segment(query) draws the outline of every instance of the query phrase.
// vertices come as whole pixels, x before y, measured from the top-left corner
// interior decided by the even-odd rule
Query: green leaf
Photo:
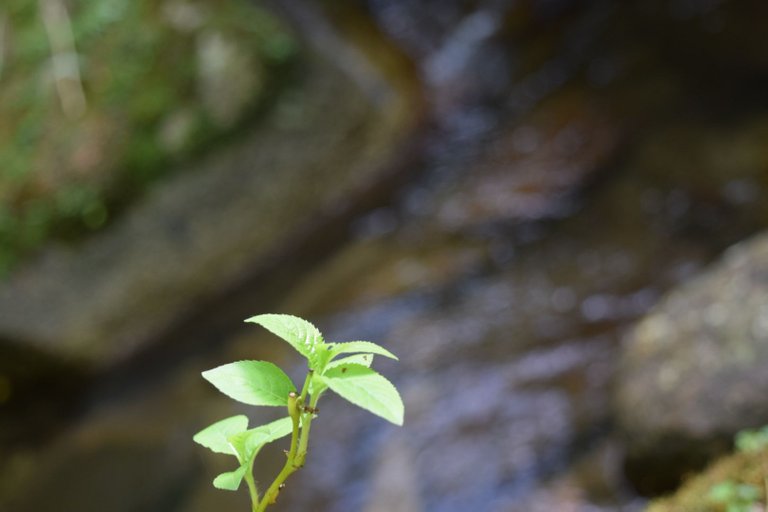
[[[351,356],[345,357],[329,362],[322,371],[322,375],[326,374],[331,369],[339,366],[351,364],[358,364],[369,368],[373,362],[374,355],[370,354],[356,354]],[[313,396],[321,394],[329,387],[319,379],[320,375],[315,375],[311,381],[310,392]]]
[[[246,461],[255,456],[259,449],[265,445],[292,433],[293,428],[293,424],[290,417],[286,417],[267,424],[242,432],[230,436],[229,441],[239,455],[239,460],[242,462]]]
[[[749,484],[741,484],[737,486],[737,494],[739,498],[745,501],[750,502],[754,502],[759,499],[760,495],[759,489],[753,485]]]
[[[330,369],[320,378],[330,389],[352,403],[373,413],[397,425],[403,425],[404,407],[401,397],[395,387],[384,377],[367,367],[359,364],[350,363]]]
[[[285,340],[310,362],[310,367],[314,368],[313,364],[317,361],[318,350],[325,345],[323,338],[320,332],[314,325],[307,321],[291,315],[277,314],[265,314],[252,317],[245,321],[261,325],[272,333]]]
[[[371,354],[356,354],[354,355],[335,360],[329,363],[326,367],[326,372],[332,368],[340,366],[346,364],[357,364],[368,367],[371,367],[373,360],[374,356]]]
[[[236,455],[236,452],[230,444],[228,438],[232,436],[246,431],[248,424],[248,418],[243,415],[238,415],[220,421],[213,424],[199,432],[193,438],[194,441],[215,452],[227,454]]]
[[[735,444],[738,451],[743,452],[757,452],[768,446],[768,427],[764,427],[759,430],[745,430],[741,431],[736,435]]]
[[[211,383],[224,394],[238,401],[251,405],[280,406],[287,405],[288,393],[295,391],[295,387],[288,376],[274,364],[262,361],[238,361],[203,372],[202,376]]]
[[[258,440],[259,443],[264,444],[270,443],[287,435],[293,432],[293,423],[290,417],[285,417],[247,431],[250,440]]]
[[[332,358],[343,353],[368,353],[381,355],[392,359],[399,360],[396,356],[386,349],[377,344],[366,341],[350,341],[352,342],[337,343],[331,345]]]
[[[220,489],[237,491],[243,477],[252,465],[253,460],[263,446],[292,432],[292,418],[286,417],[258,427],[230,435],[227,441],[232,451],[236,456],[241,465],[237,470],[221,474],[214,480],[213,485]]]
[[[234,491],[238,490],[241,482],[245,474],[248,469],[248,465],[243,465],[233,471],[220,474],[213,480],[213,484],[217,489]]]

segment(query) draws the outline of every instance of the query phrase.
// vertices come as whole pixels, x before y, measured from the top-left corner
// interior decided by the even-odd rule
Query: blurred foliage
[[[646,512],[757,512],[767,510],[766,503],[768,496],[768,426],[758,429],[741,431],[735,438],[736,452],[717,461],[701,474],[691,478],[672,496],[654,501]]]
[[[768,426],[765,426],[760,429],[750,430],[744,430],[738,433],[735,440],[736,449],[741,452],[758,452],[767,448],[768,448]]]
[[[760,496],[760,491],[758,487],[750,484],[740,484],[730,480],[719,483],[712,487],[708,493],[707,498],[713,505],[722,507],[727,512],[749,512],[753,511],[753,507],[758,504],[758,500]]]
[[[71,238],[105,225],[117,207],[166,173],[173,163],[184,159],[221,133],[230,130],[267,100],[268,93],[296,54],[297,45],[292,35],[274,16],[244,0],[221,2],[213,0],[4,0],[0,5],[0,276],[52,236]],[[70,99],[82,98],[80,110],[66,107]]]

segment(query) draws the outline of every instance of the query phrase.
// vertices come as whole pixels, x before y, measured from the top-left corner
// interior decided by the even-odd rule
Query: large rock
[[[629,469],[631,474],[645,475],[637,483],[650,491],[671,484],[684,470],[702,463],[706,457],[722,449],[738,430],[768,422],[768,401],[765,395],[768,381],[768,233],[731,248],[721,261],[708,271],[672,292],[634,329],[629,338],[619,372],[616,399],[618,421],[629,442]]]
[[[137,205],[110,229],[78,246],[55,246],[0,285],[0,338],[23,342],[45,352],[88,363],[109,364],[140,348],[196,303],[226,289],[264,260],[268,254],[330,209],[338,208],[386,174],[393,150],[410,135],[416,118],[412,95],[394,85],[386,71],[363,59],[356,76],[350,76],[342,58],[334,62],[322,55],[350,53],[349,44],[336,35],[330,42],[314,43],[307,50],[302,86],[283,94],[266,118],[234,141],[194,163],[191,168],[158,186],[144,202]]]

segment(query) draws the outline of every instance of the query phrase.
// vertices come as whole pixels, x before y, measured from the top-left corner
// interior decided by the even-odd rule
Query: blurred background
[[[376,366],[400,388],[406,405],[405,427],[398,428],[329,396],[315,425],[308,465],[289,482],[275,510],[394,512],[636,511],[729,448],[735,432],[768,423],[768,235],[759,234],[768,227],[768,4],[761,0],[275,0],[4,0],[0,5],[0,512],[206,512],[248,510],[248,493],[217,491],[210,481],[232,463],[192,443],[191,435],[219,418],[245,412],[254,426],[284,412],[235,405],[201,378],[199,372],[236,359],[272,359],[299,379],[304,371],[289,347],[243,319],[259,313],[290,313],[312,320],[332,342],[369,338],[400,355],[400,363],[378,360]],[[270,481],[282,463],[279,445],[257,459],[257,480]]]

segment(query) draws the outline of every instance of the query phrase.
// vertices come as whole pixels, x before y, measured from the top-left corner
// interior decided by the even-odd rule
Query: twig
[[[4,10],[0,10],[0,78],[2,78],[5,60],[6,44],[6,35],[8,31],[8,17]]]
[[[81,117],[85,112],[87,105],[81,77],[74,35],[69,15],[65,6],[61,0],[39,0],[39,10],[45,27],[51,50],[52,65],[54,80],[64,113],[69,117],[75,119]]]

